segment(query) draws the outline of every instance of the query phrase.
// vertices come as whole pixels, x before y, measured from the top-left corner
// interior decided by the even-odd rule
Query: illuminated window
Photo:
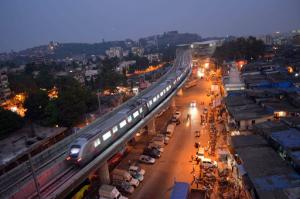
[[[158,99],[159,99],[160,95],[158,93],[157,98]]]
[[[118,127],[116,126],[115,125],[112,129],[112,132],[115,133],[118,131]]]
[[[141,107],[139,110],[140,114],[141,113],[143,112],[143,108]]]
[[[157,98],[156,95],[153,99],[153,102],[156,102]]]
[[[163,96],[164,93],[162,92],[164,91],[160,92],[160,96]]]
[[[110,136],[111,138],[111,131],[109,131],[105,133],[102,137],[104,141],[108,139]]]
[[[139,114],[138,110],[137,112],[136,110],[133,114],[133,117],[136,118]]]
[[[131,115],[127,117],[128,122],[130,123],[132,120],[132,116]]]
[[[123,120],[120,124],[120,128],[122,128],[127,124],[126,121],[127,120]]]
[[[98,147],[96,146],[100,145],[101,142],[99,138],[97,138],[94,142],[94,147]]]

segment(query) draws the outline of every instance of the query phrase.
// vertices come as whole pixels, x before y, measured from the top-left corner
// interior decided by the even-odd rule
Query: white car
[[[194,108],[198,105],[197,104],[195,100],[193,100],[192,102],[191,100],[190,107]]]
[[[154,164],[155,163],[155,159],[147,155],[142,155],[139,157],[139,161],[143,163],[150,164]]]
[[[177,119],[178,120],[180,118],[181,114],[181,112],[177,111],[173,114],[173,117]]]

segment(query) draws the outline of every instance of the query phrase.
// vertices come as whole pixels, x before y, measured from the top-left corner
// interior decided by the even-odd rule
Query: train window
[[[164,96],[162,95],[164,94],[162,90],[160,93],[160,96]]]
[[[100,145],[101,142],[99,138],[97,138],[94,142],[94,147],[98,147],[96,146]]]
[[[150,107],[152,104],[152,100],[150,100],[149,103]]]
[[[128,122],[130,123],[132,120],[132,116],[131,115],[127,117]]]
[[[140,114],[141,113],[143,112],[143,108],[141,107],[139,110]]]
[[[138,110],[137,112],[136,110],[133,114],[133,117],[136,118],[139,114]]]
[[[157,95],[157,99],[159,99],[160,95],[158,93]]]
[[[109,131],[105,133],[102,137],[104,141],[108,139],[110,136],[111,138],[111,131]]]
[[[153,102],[156,102],[157,98],[156,95],[153,99]]]
[[[115,125],[112,129],[112,132],[115,133],[118,131],[118,127],[116,126]]]
[[[122,120],[124,121],[120,122],[120,128],[122,128],[127,124],[126,120]]]

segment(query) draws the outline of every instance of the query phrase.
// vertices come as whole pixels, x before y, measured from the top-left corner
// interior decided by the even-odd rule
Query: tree
[[[37,76],[35,80],[36,83],[39,88],[44,88],[48,90],[52,88],[53,88],[54,84],[54,78],[48,71],[44,70],[42,70]]]
[[[70,127],[77,123],[80,119],[86,112],[87,111],[87,107],[85,103],[85,98],[84,94],[82,90],[78,88],[73,88],[75,89],[62,90],[59,95],[59,97],[57,100],[58,118],[58,122],[60,125]]]
[[[48,122],[54,124],[56,121],[60,125],[70,127],[77,123],[82,117],[86,112],[91,111],[97,109],[97,99],[95,94],[91,93],[91,91],[84,88],[74,79],[70,77],[63,77],[58,79],[57,79],[55,84],[59,91],[59,95],[57,99],[53,103],[53,105],[49,106],[46,113]],[[55,116],[57,119],[55,120]]]
[[[0,108],[0,138],[1,138],[8,135],[8,134],[21,128],[22,126],[23,128],[24,123],[23,119],[18,115],[15,113],[11,111]]]
[[[265,49],[265,45],[262,41],[250,36],[246,39],[242,37],[236,39],[236,40],[232,41],[224,42],[222,46],[216,48],[216,49],[213,56],[216,60],[218,64],[222,63],[224,61],[228,60],[241,59],[245,59],[249,62],[257,60],[259,57],[263,55]]]
[[[29,93],[35,92],[39,89],[38,88],[34,79],[33,79],[31,75],[25,74],[15,74],[13,75],[9,74],[9,77],[8,77],[11,90],[15,92],[16,93],[24,92]]]
[[[46,91],[39,90],[36,92],[30,93],[26,99],[24,103],[24,107],[27,109],[25,118],[26,117],[30,122],[36,121],[38,122],[44,119],[45,115],[45,109],[47,106],[49,102],[49,99]]]

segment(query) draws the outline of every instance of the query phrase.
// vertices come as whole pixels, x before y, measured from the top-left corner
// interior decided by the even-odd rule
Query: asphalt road
[[[175,97],[176,110],[178,110],[182,113],[181,118],[181,124],[177,126],[174,135],[171,139],[169,144],[165,147],[161,157],[156,162],[154,165],[150,165],[140,164],[146,171],[144,180],[141,184],[129,198],[138,199],[160,199],[169,198],[175,181],[182,181],[191,183],[193,180],[193,176],[192,172],[193,168],[191,161],[191,156],[195,154],[196,150],[193,143],[201,141],[201,145],[207,146],[206,145],[209,139],[208,133],[205,128],[200,126],[200,116],[203,112],[204,106],[208,106],[210,100],[208,96],[206,96],[207,92],[210,88],[210,83],[205,80],[199,80],[196,86],[183,90],[183,94]],[[119,166],[119,168],[127,169],[130,161],[132,163],[136,161],[146,145],[153,135],[143,135],[138,138],[134,147],[131,147],[131,152],[122,161]],[[170,108],[161,117],[157,118],[156,131],[163,131],[166,123],[174,110]],[[200,129],[203,128],[200,138],[196,138],[194,134],[195,131]],[[190,101],[196,100],[197,104],[197,108],[190,108]],[[191,121],[187,121],[187,114],[191,113]],[[199,105],[203,100],[206,105]]]

